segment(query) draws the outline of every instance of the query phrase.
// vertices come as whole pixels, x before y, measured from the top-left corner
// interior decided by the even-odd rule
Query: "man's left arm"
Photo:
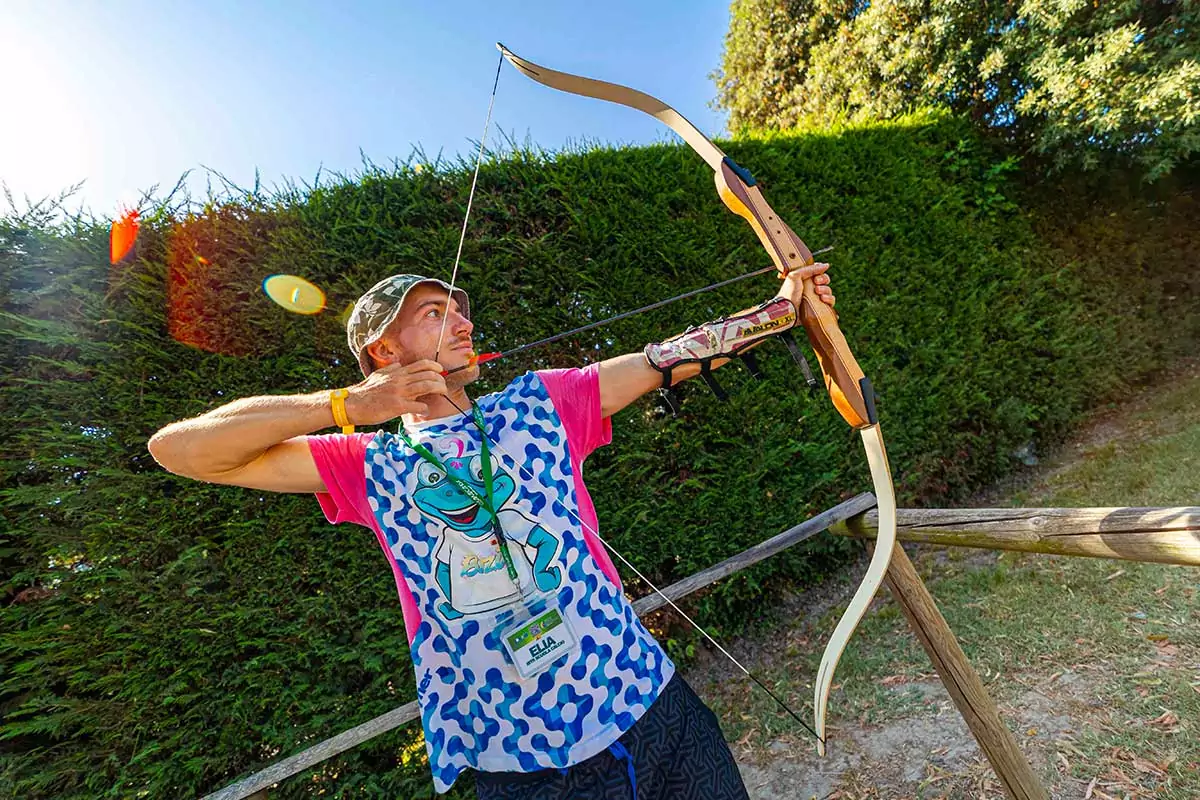
[[[647,393],[663,386],[663,373],[651,365],[644,353],[638,352],[607,359],[599,364],[599,387],[602,416],[609,417]],[[784,279],[776,296],[788,298],[798,307],[803,294],[802,280],[811,278],[816,286],[817,295],[827,304],[833,307],[835,300],[826,272],[829,264],[814,264],[795,271]],[[683,363],[672,367],[670,374],[671,386],[698,375],[703,370],[699,363]],[[709,367],[716,369],[733,359],[727,358],[714,358]]]

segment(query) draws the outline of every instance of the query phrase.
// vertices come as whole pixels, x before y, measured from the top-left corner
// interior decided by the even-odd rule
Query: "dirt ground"
[[[938,680],[903,686],[906,691],[920,691],[927,700],[922,714],[875,726],[840,724],[829,739],[827,757],[819,759],[805,742],[771,744],[767,755],[735,748],[744,780],[753,800],[773,798],[848,800],[855,798],[1004,798],[1004,793],[962,719]],[[1056,740],[1073,734],[1076,716],[1062,714],[1064,690],[1079,692],[1076,702],[1086,708],[1086,681],[1076,676],[1059,676],[1054,699],[1036,690],[1029,690],[1013,704],[1001,707],[1002,717],[1012,730],[1022,731],[1030,741],[1026,752],[1038,773],[1045,773],[1038,761],[1038,738]],[[1085,797],[1086,787],[1055,787],[1054,797]]]

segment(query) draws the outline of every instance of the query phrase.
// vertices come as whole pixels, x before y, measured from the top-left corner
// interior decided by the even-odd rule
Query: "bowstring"
[[[576,513],[559,501],[553,501],[583,528],[592,534],[600,543],[658,595],[677,613],[698,631],[713,646],[763,690],[796,721],[821,742],[825,741],[813,728],[796,714],[787,704],[695,621],[616,549],[600,536],[599,532]],[[503,51],[498,62],[488,109],[473,176],[452,273],[447,303],[452,299],[474,197],[497,92],[500,73],[504,62]],[[485,430],[480,425],[480,433],[491,447],[529,480],[537,482],[536,476],[495,440],[488,436]],[[444,314],[435,352],[435,360],[440,361],[440,350],[449,314]],[[468,413],[447,395],[448,400],[463,416]],[[540,515],[535,515],[542,522]]]
[[[590,525],[571,509],[556,499],[554,503],[573,518],[576,523],[596,537],[599,542],[657,594],[739,669],[759,686],[781,707],[813,736],[824,744],[825,739],[791,709],[787,704],[695,621],[616,549],[603,538],[595,528]],[[489,436],[483,428],[479,427],[481,436],[487,440],[490,448],[503,457],[529,480],[538,482],[533,473],[495,440]],[[445,397],[461,414],[466,415],[467,411],[459,406],[451,397]],[[534,514],[540,522],[544,522],[540,515]]]
[[[498,88],[498,82],[504,58],[501,52],[497,66],[492,90],[474,171],[453,268],[447,300],[447,307],[453,296],[457,274],[464,246],[468,225],[482,161],[485,151],[485,146]],[[435,361],[440,361],[440,349],[444,336],[449,314],[445,312],[435,351]]]

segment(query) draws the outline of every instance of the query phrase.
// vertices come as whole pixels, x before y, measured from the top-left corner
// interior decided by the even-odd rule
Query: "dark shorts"
[[[608,800],[748,800],[748,795],[715,716],[679,674],[674,675],[645,714],[607,750],[564,770],[548,769],[527,773],[475,773],[479,800],[556,800],[560,798]]]

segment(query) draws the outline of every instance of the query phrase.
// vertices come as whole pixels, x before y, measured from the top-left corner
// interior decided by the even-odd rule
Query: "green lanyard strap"
[[[489,446],[482,415],[477,406],[472,409],[474,421],[481,434],[482,469],[486,496],[481,495],[475,488],[458,476],[451,473],[444,463],[425,446],[414,442],[402,426],[398,432],[404,440],[421,458],[439,468],[456,487],[492,516],[492,530],[496,536],[500,552],[505,564],[508,576],[520,590],[518,575],[508,547],[507,540],[497,514],[495,506],[493,473]]]

